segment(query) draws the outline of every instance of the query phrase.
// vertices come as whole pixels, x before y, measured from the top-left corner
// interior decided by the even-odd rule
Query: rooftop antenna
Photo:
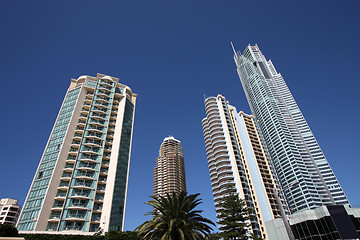
[[[204,93],[204,100],[206,100],[206,95]]]
[[[232,42],[230,42],[234,53],[237,58],[238,58],[237,52],[236,51]]]

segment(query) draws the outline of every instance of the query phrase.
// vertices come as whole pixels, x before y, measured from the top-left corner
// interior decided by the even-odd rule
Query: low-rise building
[[[21,208],[18,204],[18,200],[7,198],[5,198],[0,200],[0,224],[10,224],[14,226],[15,226],[19,216]]]

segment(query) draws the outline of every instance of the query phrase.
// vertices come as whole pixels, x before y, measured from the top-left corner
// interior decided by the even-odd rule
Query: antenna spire
[[[234,53],[236,57],[238,57],[237,53],[232,42],[230,42]]]

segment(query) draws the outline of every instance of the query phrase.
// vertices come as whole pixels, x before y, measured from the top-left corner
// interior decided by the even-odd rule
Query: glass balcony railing
[[[78,173],[76,177],[86,177],[93,178],[94,175],[92,174]]]
[[[67,218],[74,218],[83,219],[87,216],[84,214],[69,214],[68,213]]]
[[[72,203],[70,207],[76,207],[83,208],[87,208],[87,205],[86,204],[78,203]]]
[[[96,164],[79,164],[79,168],[88,168],[95,169],[96,168]]]
[[[82,134],[76,133],[75,132],[74,137],[82,137]]]
[[[54,203],[53,208],[62,208],[63,206],[63,204],[55,204]]]

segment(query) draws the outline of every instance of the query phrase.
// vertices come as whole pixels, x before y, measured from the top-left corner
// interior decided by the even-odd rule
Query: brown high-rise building
[[[186,182],[185,175],[184,156],[183,150],[181,142],[173,137],[168,137],[164,139],[159,151],[159,157],[157,158],[156,165],[154,169],[154,196],[164,196],[168,193],[186,191]]]

